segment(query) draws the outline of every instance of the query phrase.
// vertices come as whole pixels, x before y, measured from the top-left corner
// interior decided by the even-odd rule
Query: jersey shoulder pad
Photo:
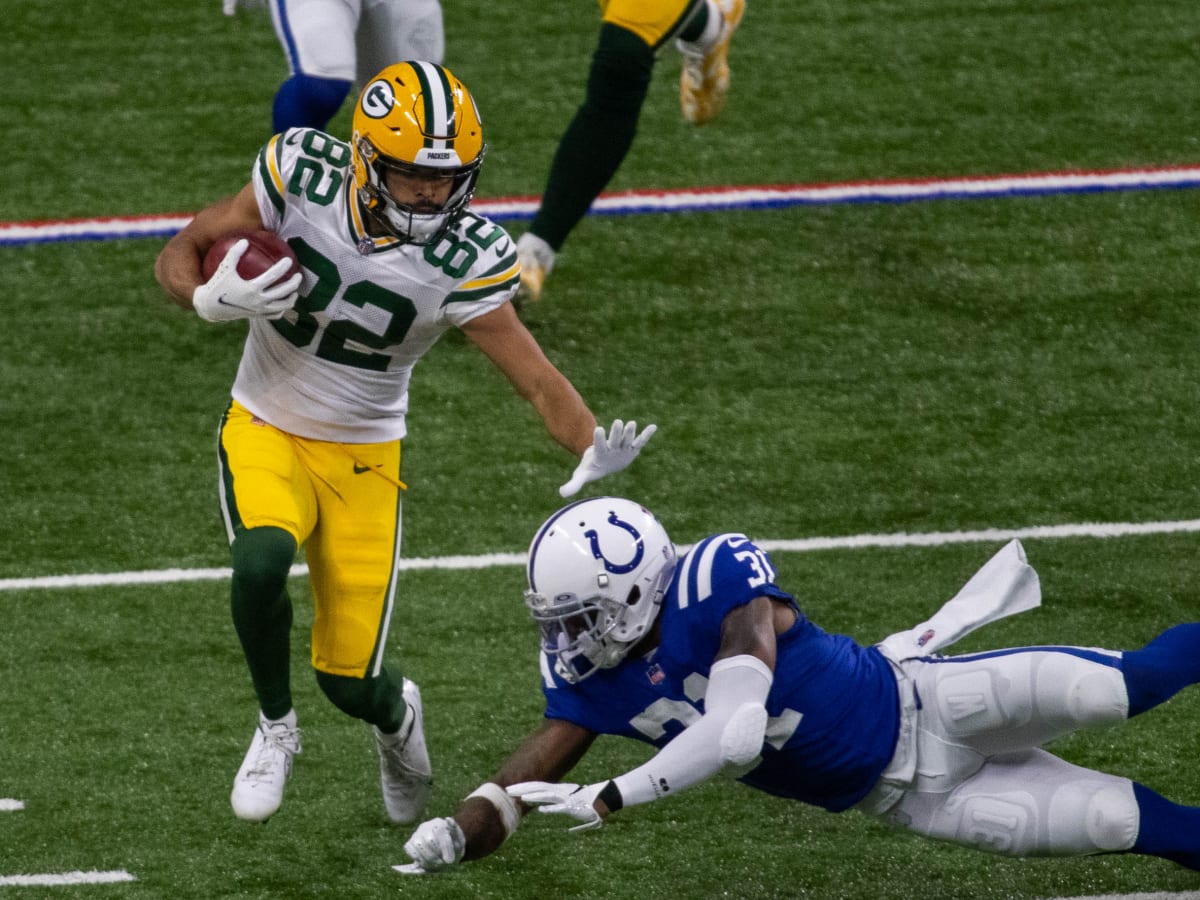
[[[768,555],[743,533],[722,533],[700,540],[681,560],[675,581],[677,605],[682,609],[706,604],[709,612],[720,618],[733,608],[743,605],[761,594],[791,599],[775,586],[776,573]]]
[[[282,217],[289,193],[295,197],[308,197],[321,205],[327,205],[339,195],[343,184],[348,178],[352,157],[349,144],[313,128],[292,128],[275,135],[260,149],[253,171],[253,181],[262,207],[264,198]]]
[[[447,304],[493,301],[496,305],[512,297],[519,285],[520,270],[514,242],[504,228],[491,220],[468,211],[456,223],[451,233],[454,245],[449,251],[460,256],[468,263],[463,268],[459,282],[447,298]],[[434,252],[443,252],[440,242]]]

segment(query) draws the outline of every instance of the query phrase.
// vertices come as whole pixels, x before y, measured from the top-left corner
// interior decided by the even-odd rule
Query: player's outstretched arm
[[[633,462],[657,428],[649,424],[639,432],[636,423],[616,419],[608,432],[598,425],[594,415],[573,385],[550,361],[508,303],[467,323],[462,330],[504,374],[516,391],[530,403],[541,417],[552,437],[580,459],[571,479],[559,489],[562,496],[571,496],[587,483],[622,470]]]
[[[421,874],[443,870],[460,862],[482,858],[496,851],[516,828],[528,808],[505,791],[508,786],[524,781],[543,779],[556,780],[566,775],[581,759],[595,738],[594,733],[564,720],[547,719],[540,729],[528,736],[501,767],[493,780],[482,785],[464,800],[453,817],[431,819],[419,825],[404,846],[413,862],[394,868],[406,874]]]
[[[777,630],[776,605],[767,597],[762,596],[728,613],[722,627],[722,643],[710,671],[703,716],[681,732],[646,763],[611,780],[585,785],[537,780],[512,785],[507,792],[525,803],[538,805],[540,812],[564,814],[581,823],[570,828],[573,832],[600,826],[607,815],[628,806],[654,801],[669,793],[673,795],[711,777],[727,765],[741,766],[752,762],[760,753],[767,723],[765,702],[773,681]]]

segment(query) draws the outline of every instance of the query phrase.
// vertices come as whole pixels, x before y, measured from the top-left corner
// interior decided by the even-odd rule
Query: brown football
[[[291,259],[292,267],[278,280],[283,280],[301,269],[295,254],[288,244],[270,230],[232,232],[221,237],[214,243],[205,256],[202,267],[202,274],[206,281],[210,279],[234,243],[241,238],[246,238],[249,242],[248,248],[239,260],[238,271],[242,278],[251,279],[260,275],[281,259]]]

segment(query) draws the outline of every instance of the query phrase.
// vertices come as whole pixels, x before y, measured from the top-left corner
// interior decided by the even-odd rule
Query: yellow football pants
[[[266,423],[234,401],[227,412],[220,431],[221,506],[231,544],[238,528],[276,527],[289,532],[306,551],[313,596],[312,666],[319,671],[353,678],[379,675],[394,601],[396,571],[401,544],[400,443],[344,444],[295,437]]]
[[[705,0],[598,0],[604,22],[621,27],[637,35],[651,47],[656,49],[680,28],[697,5]]]

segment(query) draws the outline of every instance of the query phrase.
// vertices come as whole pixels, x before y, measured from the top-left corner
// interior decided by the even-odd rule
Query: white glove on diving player
[[[609,782],[601,782],[584,786],[573,783],[555,783],[532,781],[511,785],[506,788],[508,794],[527,804],[537,805],[540,813],[560,813],[568,815],[584,823],[568,829],[573,832],[598,828],[603,824],[603,819],[593,806],[595,799]]]
[[[577,493],[584,484],[620,471],[630,465],[656,431],[657,426],[651,423],[638,435],[636,421],[626,423],[617,418],[613,423],[610,431],[606,437],[603,427],[597,426],[594,433],[593,445],[585,450],[578,465],[569,481],[560,487],[559,492],[562,497],[569,497]]]
[[[276,283],[290,268],[291,262],[283,258],[254,279],[244,279],[237,271],[238,262],[249,246],[244,237],[233,245],[209,280],[195,288],[192,298],[193,307],[201,318],[213,322],[252,318],[278,319],[295,304],[303,275],[298,272],[286,280]]]
[[[418,874],[438,871],[459,863],[463,858],[466,840],[463,831],[454,818],[436,818],[423,822],[403,847],[413,860],[412,864],[393,867],[398,871],[407,874]]]

